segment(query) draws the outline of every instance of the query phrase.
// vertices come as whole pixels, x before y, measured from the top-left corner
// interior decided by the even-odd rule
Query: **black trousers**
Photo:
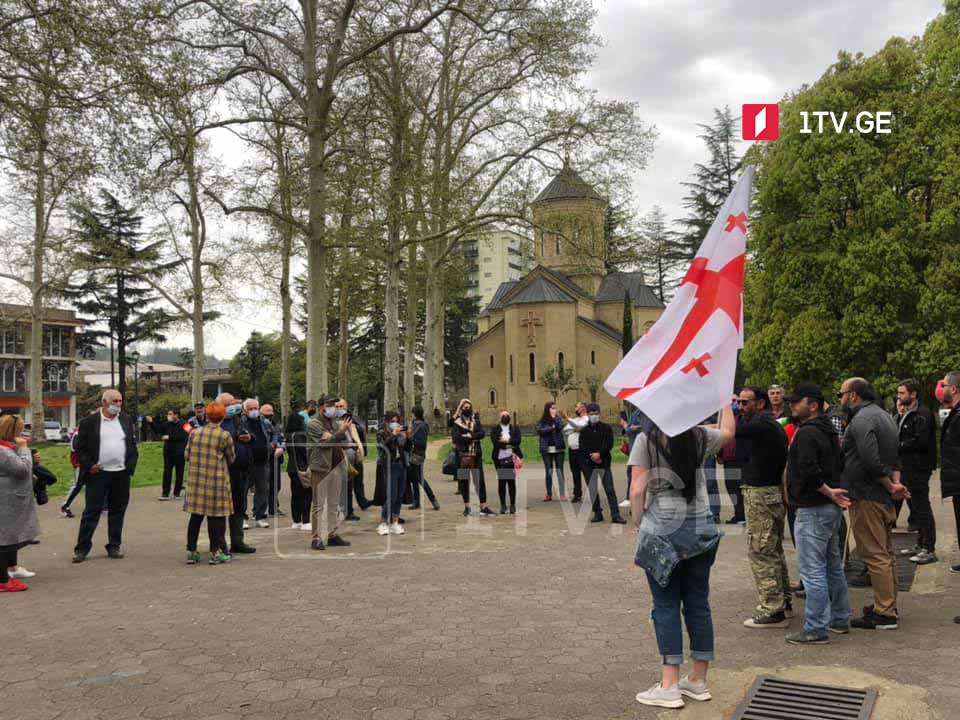
[[[911,498],[907,500],[910,510],[909,523],[917,527],[918,533],[917,546],[934,553],[936,542],[936,526],[929,493],[930,482],[932,473],[915,470],[903,470],[902,475],[902,481],[911,494]]]
[[[130,487],[130,475],[126,470],[116,471],[101,471],[95,474],[88,474],[85,479],[85,505],[80,522],[78,540],[75,549],[75,554],[86,555],[91,551],[93,536],[98,526],[103,507],[108,507],[108,542],[106,547],[119,549],[122,543],[122,534],[125,512],[129,503]]]
[[[741,478],[742,466],[738,463],[724,462],[724,480],[725,488],[731,500],[734,510],[733,520],[740,521],[745,521],[745,511],[743,495],[741,488]],[[791,538],[792,536],[792,521],[791,523]]]
[[[197,549],[200,529],[205,516],[207,521],[209,544],[209,549],[211,553],[215,552],[219,549],[226,549],[225,536],[226,518],[222,516],[213,517],[192,513],[188,522],[187,537],[187,550],[194,553]]]
[[[573,500],[581,500],[583,493],[583,482],[585,474],[583,467],[583,457],[579,449],[570,449],[568,455],[568,461],[573,483]]]
[[[457,469],[458,486],[458,490],[465,504],[470,504],[470,486],[471,480],[478,495],[479,502],[484,505],[487,501],[487,495],[483,470],[482,466],[472,469]]]
[[[412,496],[412,508],[418,508],[421,503],[421,496],[420,489],[421,485],[428,498],[431,503],[436,504],[436,497],[429,483],[423,474],[423,465],[417,465],[412,463],[407,466],[407,474]]]
[[[270,460],[250,463],[247,472],[247,492],[252,488],[254,495],[254,517],[257,521],[267,518],[268,509]],[[246,504],[244,509],[246,513]]]
[[[170,494],[172,477],[175,470],[176,476],[176,482],[174,486],[173,492],[175,496],[180,496],[183,490],[184,479],[185,457],[182,448],[179,452],[165,450],[163,456],[164,464],[162,480],[162,495],[167,498]]]
[[[267,513],[272,516],[278,514],[279,507],[279,493],[281,485],[282,474],[280,471],[280,461],[272,457],[267,462],[268,467],[267,478],[268,491],[267,506]]]
[[[516,508],[516,496],[517,492],[516,475],[512,457],[511,458],[497,459],[495,463],[498,480],[498,492],[500,503],[502,508],[508,508],[507,497],[509,494],[509,508]]]
[[[0,551],[0,583],[5,583],[9,581],[8,569],[18,565],[18,550],[7,550],[3,551]]]
[[[357,504],[361,510],[365,510],[369,507],[371,503],[365,496],[364,479],[364,469],[362,464],[357,465],[358,475],[351,480]]]
[[[229,472],[234,513],[229,518],[230,541],[231,547],[242,546],[244,542],[243,522],[247,507],[247,481],[248,469],[231,466]]]
[[[953,504],[958,540],[958,544],[960,544],[960,496],[953,496],[952,500]]]
[[[588,486],[592,502],[593,513],[602,513],[598,487],[601,482],[606,496],[612,518],[618,518],[620,514],[611,467],[598,467],[587,457],[584,463],[584,470],[589,472],[589,481]]]
[[[310,510],[312,503],[312,489],[304,486],[296,473],[289,471],[287,473],[291,488],[291,522],[296,523],[311,523],[311,518]]]

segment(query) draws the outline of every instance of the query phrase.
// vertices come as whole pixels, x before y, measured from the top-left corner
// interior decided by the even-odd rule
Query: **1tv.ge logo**
[[[854,116],[852,125],[847,126],[851,114],[845,111],[838,115],[832,111],[800,111],[801,123],[800,134],[823,134],[832,131],[836,134],[844,132],[866,134],[891,134],[892,111],[861,111]],[[769,141],[779,139],[779,106],[773,102],[765,104],[743,104],[742,109],[742,139],[749,141]],[[813,117],[814,124],[810,123]]]

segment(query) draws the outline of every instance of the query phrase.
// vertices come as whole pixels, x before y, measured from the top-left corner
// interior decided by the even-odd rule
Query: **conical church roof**
[[[595,189],[575,172],[570,165],[568,160],[565,160],[563,168],[540,193],[534,201],[534,203],[552,200],[565,199],[593,199],[606,202],[606,199],[599,195]]]

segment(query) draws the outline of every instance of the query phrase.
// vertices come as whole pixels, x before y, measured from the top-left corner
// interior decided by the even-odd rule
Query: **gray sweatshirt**
[[[883,476],[891,476],[899,466],[898,452],[899,448],[898,429],[892,417],[871,401],[855,409],[843,439],[844,466],[842,478],[852,500],[871,501],[894,504],[890,494],[880,481]]]

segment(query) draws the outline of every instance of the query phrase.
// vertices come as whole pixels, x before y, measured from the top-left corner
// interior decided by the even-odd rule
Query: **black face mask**
[[[472,410],[470,409],[464,409],[462,413],[464,417],[469,418],[472,416]]]
[[[506,425],[510,424],[510,417],[505,415],[501,416],[500,420],[501,424]]]

